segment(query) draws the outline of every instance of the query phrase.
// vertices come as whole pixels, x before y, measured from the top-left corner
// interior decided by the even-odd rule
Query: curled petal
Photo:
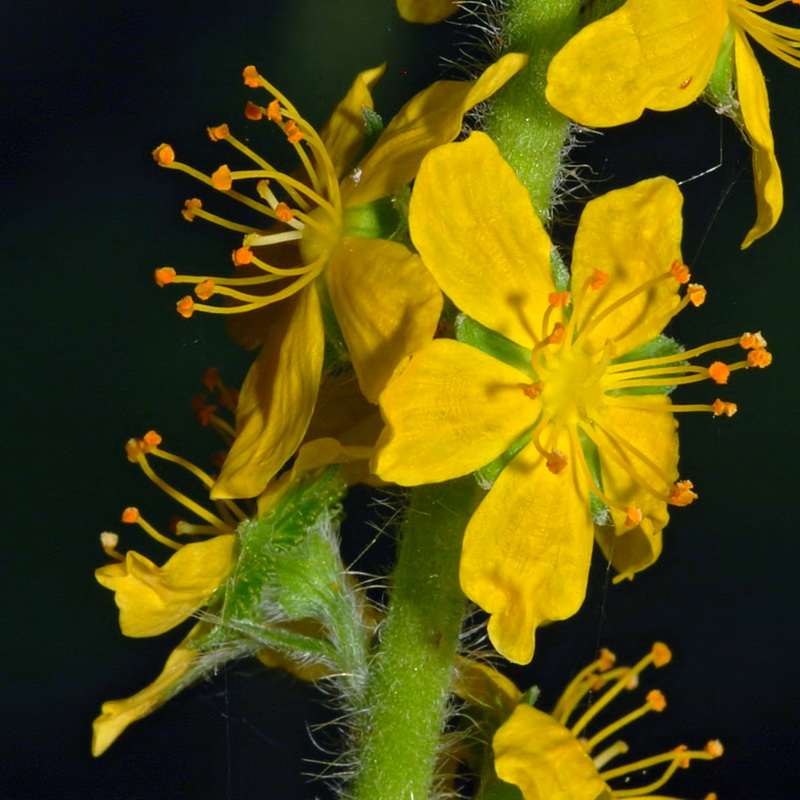
[[[763,74],[748,41],[742,32],[735,28],[734,37],[737,93],[740,101],[740,108],[746,132],[753,150],[752,157],[757,207],[757,221],[742,242],[743,250],[773,228],[781,215],[783,207],[783,187],[781,173],[775,156],[773,136],[770,125],[769,102]]]
[[[236,536],[224,534],[205,541],[184,545],[161,567],[134,551],[128,551],[124,562],[114,563],[97,569],[94,575],[101,585],[115,592],[115,601],[120,611],[120,626],[123,634],[132,637],[143,637],[159,635],[181,623],[201,607],[224,581],[229,572]]]
[[[551,62],[547,75],[546,98],[557,110],[583,125],[602,127],[613,126],[637,120],[644,110],[667,111],[687,106],[697,99],[710,79],[724,35],[729,23],[726,0],[669,0],[627,0],[621,8],[584,28],[563,47]]]
[[[592,800],[607,796],[608,787],[599,776],[598,771],[584,747],[573,734],[549,715],[526,704],[519,704],[505,723],[501,725],[493,739],[496,772],[500,779],[518,786],[525,800]]]
[[[382,133],[375,145],[360,163],[360,178],[358,182],[345,182],[342,187],[342,198],[346,207],[363,204],[391,194],[413,179],[424,156],[434,147],[452,141],[460,133],[464,114],[498,90],[527,63],[527,56],[520,54],[507,54],[485,70],[476,81],[438,81],[418,94],[402,107]]]
[[[448,339],[437,339],[413,357],[405,370],[387,386],[380,398],[382,413],[387,425],[377,444],[372,469],[382,479],[408,486],[438,482],[466,474],[488,463],[507,449],[525,430],[533,425],[541,403],[526,396],[522,387],[531,381],[524,374],[470,346]]]
[[[613,525],[595,525],[595,539],[606,559],[617,572],[614,583],[627,579],[632,579],[634,575],[652,565],[660,557],[662,550],[662,527],[655,526],[644,519],[643,523],[630,530],[621,531]],[[665,525],[668,517],[665,512]]]
[[[573,256],[572,292],[577,293],[597,268],[610,276],[608,283],[599,290],[588,292],[579,310],[579,329],[589,324],[592,317],[647,281],[668,273],[673,262],[681,259],[682,209],[683,197],[675,182],[669,178],[659,177],[608,193],[590,201],[583,211],[576,235]],[[618,307],[594,327],[587,337],[591,350],[601,350],[609,339],[616,341],[616,355],[621,355],[650,340],[660,333],[671,312],[679,302],[679,283],[668,278],[659,282]]]
[[[469,522],[464,539],[460,571],[461,587],[465,594],[491,615],[488,630],[491,641],[501,654],[514,663],[527,664],[533,656],[535,628],[543,621],[565,619],[578,611],[584,597],[592,547],[592,523],[588,501],[588,489],[579,469],[568,469],[558,476],[550,472],[544,459],[531,444],[522,450],[505,468]]]
[[[212,491],[212,498],[243,498],[258,496],[301,443],[312,415],[319,386],[324,347],[324,333],[318,297],[314,285],[310,285],[276,307],[274,313],[280,316],[272,327],[259,355],[249,371],[241,390],[237,408],[236,429],[237,435]]]
[[[345,237],[334,250],[326,272],[326,278],[336,316],[343,333],[361,389],[369,401],[377,403],[379,395],[394,372],[414,352],[432,340],[438,324],[443,302],[441,291],[419,257],[401,244],[387,240]]]
[[[548,305],[547,296],[555,289],[550,266],[551,243],[532,207],[528,194],[491,139],[484,134],[475,132],[464,142],[445,145],[433,151],[425,158],[416,181],[410,207],[409,221],[412,238],[425,263],[443,290],[461,310],[485,326],[528,348],[532,347],[539,333],[532,331],[529,323],[541,319]]]

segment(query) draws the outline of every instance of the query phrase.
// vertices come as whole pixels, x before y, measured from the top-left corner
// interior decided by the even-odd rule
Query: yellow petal
[[[617,542],[610,541],[611,533],[604,528],[599,531],[598,540],[606,555],[623,577],[629,577],[653,563],[661,552],[660,533],[669,521],[667,503],[642,486],[642,480],[655,491],[666,494],[678,477],[678,448],[677,421],[669,409],[671,405],[669,398],[661,395],[647,395],[636,398],[638,402],[652,406],[652,411],[604,406],[600,422],[622,448],[636,473],[635,479],[620,461],[619,450],[600,433],[598,438],[603,444],[599,451],[604,493],[627,506],[640,509],[644,517],[640,525],[630,530],[624,527],[624,511],[611,509],[617,535]],[[636,455],[635,451],[642,453],[656,466],[657,470]]]
[[[546,98],[557,110],[584,125],[601,127],[612,126],[636,120],[646,108],[658,111],[666,111],[684,107],[696,100],[710,79],[728,23],[727,0],[628,0],[620,9],[583,29],[567,43],[551,62],[547,75]]]
[[[536,326],[536,336],[548,303],[548,294],[555,290],[550,265],[551,243],[532,207],[528,194],[491,139],[484,134],[475,132],[464,142],[442,146],[431,152],[423,162],[412,193],[409,221],[412,238],[423,260],[444,292],[462,311],[482,324],[529,348],[535,343],[530,326]]]
[[[184,545],[161,567],[134,551],[128,551],[124,562],[111,564],[96,570],[95,577],[101,585],[115,592],[115,601],[120,611],[120,626],[123,634],[132,637],[155,636],[169,630],[185,620],[201,607],[224,581],[230,568],[235,539],[234,535],[220,535],[208,540]]]
[[[640,525],[630,530],[621,532],[613,525],[595,526],[595,540],[606,558],[618,573],[612,582],[617,583],[626,579],[632,579],[634,575],[652,565],[659,558],[662,551],[662,531],[655,528],[651,525]]]
[[[353,167],[362,150],[365,139],[365,123],[363,113],[364,107],[372,110],[374,106],[371,92],[385,72],[385,64],[359,73],[345,96],[336,107],[330,118],[320,133],[322,139],[334,165],[338,179],[341,180],[345,173]]]
[[[466,595],[491,615],[488,630],[491,641],[501,654],[514,663],[527,664],[533,656],[535,628],[543,621],[568,618],[578,610],[584,598],[592,546],[592,528],[587,487],[579,470],[569,467],[560,475],[554,475],[547,468],[544,460],[531,444],[522,450],[504,469],[468,524],[463,545],[460,573],[461,588]],[[555,446],[563,452],[570,452],[563,441]],[[571,465],[577,463],[571,453]]]
[[[249,370],[239,397],[236,422],[237,435],[211,493],[214,499],[255,497],[261,493],[272,478],[293,454],[302,441],[313,411],[319,386],[324,347],[324,334],[319,302],[314,284],[274,307],[279,319],[271,329],[259,355]]]
[[[381,396],[381,409],[387,426],[378,442],[372,470],[383,479],[407,486],[438,482],[466,474],[488,463],[507,449],[524,431],[532,426],[540,409],[540,402],[526,396],[522,387],[531,381],[524,374],[470,346],[448,339],[437,339],[413,357],[405,370],[387,386]]]
[[[429,24],[441,21],[453,14],[458,9],[459,0],[397,0],[398,12],[403,19],[412,22]]]
[[[485,70],[476,81],[438,81],[418,94],[402,107],[385,129],[374,146],[361,162],[359,182],[345,181],[342,187],[342,198],[346,207],[366,203],[391,194],[413,179],[423,158],[430,149],[453,140],[461,132],[464,113],[493,94],[526,64],[528,57],[521,54],[507,54]]]
[[[752,159],[757,205],[757,221],[742,242],[743,250],[773,228],[780,217],[783,207],[783,189],[781,173],[775,156],[773,136],[770,125],[769,102],[763,74],[748,41],[743,33],[737,27],[734,31],[734,37],[737,93],[745,129],[753,150]]]
[[[581,743],[564,727],[547,714],[526,704],[519,704],[509,719],[498,730],[493,739],[496,773],[502,780],[518,786],[525,800],[596,800],[609,789],[599,776],[597,769]]]
[[[101,715],[93,722],[92,754],[98,757],[113,743],[130,724],[150,714],[173,696],[180,687],[181,678],[185,678],[199,654],[187,645],[198,628],[195,628],[169,656],[161,673],[153,683],[129,698],[105,702],[101,708]]]
[[[575,296],[596,268],[610,275],[610,281],[598,291],[589,291],[579,310],[579,328],[587,326],[593,316],[650,279],[669,272],[674,260],[681,260],[682,210],[683,197],[675,182],[665,177],[659,177],[608,193],[589,202],[582,213],[574,243],[572,289]],[[668,314],[679,302],[677,281],[670,277],[661,281],[613,311],[586,336],[592,351],[600,350],[610,338],[616,342],[616,354],[621,355],[650,340],[662,331]]]
[[[419,257],[400,244],[389,240],[344,237],[336,247],[326,270],[326,278],[334,310],[346,342],[363,394],[372,402],[377,403],[379,395],[394,372],[412,353],[431,341],[436,330],[443,303],[441,292]]]
[[[522,699],[522,693],[511,680],[488,665],[460,656],[456,660],[456,667],[451,688],[453,692],[469,703],[490,711],[504,719]]]

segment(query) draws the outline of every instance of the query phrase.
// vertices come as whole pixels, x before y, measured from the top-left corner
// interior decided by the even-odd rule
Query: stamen
[[[631,507],[627,509],[626,518],[623,525],[627,528],[634,528],[642,522],[643,516],[641,509]]]
[[[630,747],[622,740],[616,742],[600,753],[592,758],[594,764],[598,771],[617,756],[628,752]]]
[[[108,556],[117,561],[124,561],[125,557],[116,549],[119,541],[119,536],[112,532],[102,532],[100,535],[100,539],[101,547]]]
[[[587,741],[585,745],[587,752],[590,753],[598,743],[602,741],[637,719],[652,711],[661,712],[666,706],[666,700],[663,694],[658,690],[653,690],[647,694],[646,702],[643,705],[612,723],[605,727]]]
[[[723,385],[727,383],[730,375],[730,370],[728,366],[722,362],[718,361],[712,363],[708,369],[709,376],[718,384]]]
[[[741,337],[739,341],[740,344],[743,349],[766,348],[768,343],[759,330],[755,333],[745,332]]]
[[[719,398],[714,401],[712,408],[715,418],[717,416],[724,415],[731,418],[738,410],[736,403],[723,401]]]
[[[220,191],[228,191],[232,189],[232,175],[231,171],[227,165],[221,165],[211,176],[211,183],[214,188]]]
[[[129,524],[137,524],[154,539],[172,549],[178,550],[183,546],[173,541],[160,533],[149,523],[142,517],[137,508],[133,507],[128,507],[123,512],[121,518],[122,522]]]
[[[570,305],[571,299],[571,294],[567,291],[563,291],[559,292],[551,292],[548,297],[549,305],[555,307],[566,307]]]
[[[704,303],[706,298],[707,292],[703,286],[699,284],[689,284],[687,291],[687,295],[690,301],[694,306],[698,307]]]
[[[772,363],[772,354],[764,348],[759,347],[750,351],[747,357],[747,363],[749,367],[753,367],[764,368],[768,366]]]
[[[168,144],[162,143],[152,151],[152,156],[159,165],[166,166],[172,164],[175,159],[175,153],[172,147]]]
[[[542,381],[538,381],[533,383],[524,385],[522,388],[525,395],[531,399],[537,399],[541,394],[543,389],[543,385]]]
[[[163,268],[156,269],[154,273],[154,277],[157,284],[160,287],[173,283],[176,276],[176,271],[170,267],[161,267]]]
[[[548,470],[555,475],[561,475],[566,468],[568,461],[567,456],[559,450],[555,449],[547,454],[546,465]]]
[[[616,657],[609,649],[602,648],[597,659],[581,670],[570,682],[562,693],[551,715],[563,725],[579,701],[590,689],[591,684],[587,679],[595,677],[595,673],[607,672],[615,663]]]
[[[264,112],[262,108],[251,101],[247,101],[244,111],[244,116],[251,121],[259,121],[264,117]]]
[[[221,124],[221,125],[207,128],[207,132],[212,142],[221,141],[227,139],[230,135],[230,130],[228,124]]]
[[[185,206],[181,213],[184,218],[185,219],[190,222],[194,221],[198,211],[202,210],[202,203],[200,199],[196,198],[193,198],[185,201],[184,206]]]
[[[693,483],[689,480],[680,480],[675,482],[674,486],[669,495],[669,502],[674,505],[681,507],[687,506],[699,497],[693,490]]]
[[[671,266],[670,273],[680,284],[687,284],[691,276],[688,266],[676,259]]]

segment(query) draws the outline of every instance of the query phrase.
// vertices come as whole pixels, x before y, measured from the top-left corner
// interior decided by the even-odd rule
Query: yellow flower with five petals
[[[701,305],[706,290],[690,283],[682,300],[677,292],[690,276],[680,254],[682,196],[673,180],[657,177],[588,202],[576,234],[572,264],[572,293],[556,290],[551,269],[551,244],[524,189],[489,137],[475,132],[466,142],[439,147],[423,161],[412,195],[410,217],[412,240],[442,289],[466,315],[506,338],[516,351],[513,365],[461,342],[438,338],[413,356],[407,367],[385,389],[379,400],[386,427],[377,445],[372,469],[380,478],[407,486],[447,480],[482,468],[514,446],[516,451],[467,525],[459,576],[464,593],[491,615],[488,630],[494,646],[509,660],[525,664],[533,655],[535,629],[541,621],[567,618],[577,611],[584,597],[594,526],[590,495],[604,503],[616,538],[653,542],[668,521],[667,505],[688,505],[696,496],[689,481],[677,481],[678,445],[673,411],[703,411],[730,416],[737,409],[729,402],[676,406],[665,395],[666,387],[707,379],[725,383],[731,371],[771,361],[762,336],[754,334],[652,358],[641,357],[642,350],[686,304]],[[747,359],[732,365],[690,366],[685,359],[737,343],[751,351]],[[622,569],[634,573],[658,556],[658,546],[630,548]]]
[[[199,200],[188,200],[183,214],[189,220],[200,217],[245,234],[243,246],[233,252],[234,264],[256,273],[227,279],[180,275],[170,268],[156,270],[157,283],[193,283],[200,300],[222,294],[235,304],[211,305],[185,297],[178,304],[178,311],[188,317],[196,310],[227,314],[269,310],[269,317],[253,316],[261,328],[256,336],[262,348],[243,385],[237,412],[237,436],[212,493],[215,498],[256,497],[303,441],[316,402],[323,362],[324,331],[319,292],[328,296],[364,395],[374,402],[397,366],[434,335],[441,309],[442,295],[416,255],[397,242],[353,235],[370,212],[369,204],[395,193],[412,180],[424,155],[432,148],[457,137],[465,113],[492,94],[524,65],[526,57],[509,53],[473,81],[439,81],[410,100],[389,123],[369,151],[358,161],[365,142],[364,109],[372,109],[371,89],[382,73],[382,68],[361,73],[320,134],[283,95],[252,67],[244,69],[245,84],[266,90],[275,98],[264,107],[249,102],[245,112],[250,120],[268,119],[279,125],[301,161],[303,176],[283,174],[231,134],[227,124],[208,129],[212,140],[228,142],[256,164],[257,169],[232,172],[225,164],[209,176],[175,160],[174,150],[164,143],[153,152],[159,165],[183,171],[266,216],[270,227],[261,231],[208,213]],[[257,201],[232,188],[236,182],[256,180]]]
[[[637,120],[644,110],[669,111],[689,105],[706,89],[721,50],[732,35],[739,110],[737,117],[753,149],[753,168],[756,186],[757,220],[742,243],[743,249],[775,227],[783,209],[783,189],[769,121],[769,104],[764,78],[747,35],[791,66],[800,67],[800,30],[765,19],[762,14],[792,0],[774,0],[763,5],[743,0],[627,0],[620,9],[579,31],[554,58],[548,70],[547,99],[557,109],[584,126],[609,127]]]

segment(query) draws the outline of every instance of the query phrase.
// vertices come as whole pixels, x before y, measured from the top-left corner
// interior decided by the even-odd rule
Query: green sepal
[[[704,97],[713,105],[731,116],[731,110],[737,107],[737,103],[734,86],[735,68],[733,53],[733,46],[734,38],[732,26],[729,26],[726,32],[710,79],[704,91]]]
[[[539,687],[534,685],[527,690],[522,696],[520,700],[520,704],[526,704],[530,706],[535,706],[541,694]]]
[[[567,291],[571,283],[571,276],[569,270],[556,247],[552,247],[550,253],[550,264],[556,291]],[[567,320],[571,314],[571,305],[563,310],[568,314]]]
[[[401,225],[401,219],[392,197],[385,197],[365,204],[347,207],[344,211],[342,231],[343,236],[356,236],[364,238],[393,238]]]
[[[366,106],[362,106],[362,116],[364,123],[364,129],[365,139],[363,149],[363,154],[369,152],[383,131],[384,127],[383,121],[380,114]]]
[[[315,283],[319,299],[325,337],[325,344],[323,362],[323,373],[328,374],[339,374],[351,364],[350,357],[344,337],[333,308],[327,285],[324,279],[320,277]]]
[[[520,436],[507,450],[486,465],[475,471],[474,475],[480,486],[488,490],[493,485],[500,473],[517,454],[531,442],[533,427]]]
[[[661,334],[656,337],[634,349],[622,356],[612,360],[612,364],[622,364],[643,359],[658,358],[680,354],[685,349],[671,337]],[[632,395],[649,395],[653,394],[670,395],[677,385],[667,385],[665,386],[640,386],[609,391],[609,396]],[[689,363],[685,361],[676,361],[666,366],[684,366]],[[653,377],[659,377],[659,366],[652,366]]]
[[[469,345],[521,371],[533,380],[537,379],[531,360],[531,351],[519,345],[500,334],[486,327],[464,314],[459,313],[455,321],[455,336],[458,341]]]
[[[579,427],[578,432],[579,442],[591,476],[596,485],[602,490],[603,486],[598,447]],[[609,518],[609,511],[605,503],[591,491],[590,494],[590,509],[594,523],[601,525],[608,524]]]

